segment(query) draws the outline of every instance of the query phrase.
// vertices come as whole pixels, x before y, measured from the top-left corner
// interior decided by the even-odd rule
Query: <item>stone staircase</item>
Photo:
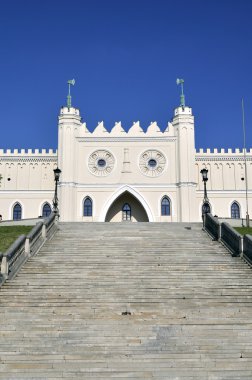
[[[39,254],[28,261],[15,279],[5,284],[0,291],[0,379],[73,379],[80,380],[137,379],[180,380],[252,379],[252,270],[239,258],[232,258],[219,243],[211,241],[198,224],[124,223],[61,223],[55,237],[43,247]]]

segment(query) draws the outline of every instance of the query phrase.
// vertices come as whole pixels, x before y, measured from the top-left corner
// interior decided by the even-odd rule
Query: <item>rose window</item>
[[[105,150],[97,150],[90,155],[88,162],[88,167],[91,173],[97,176],[105,176],[109,174],[110,174],[113,169],[115,161],[114,156],[109,152]]]
[[[141,154],[139,164],[140,169],[144,175],[151,177],[156,177],[162,174],[165,168],[166,162],[165,156],[159,151],[155,150],[148,150]]]

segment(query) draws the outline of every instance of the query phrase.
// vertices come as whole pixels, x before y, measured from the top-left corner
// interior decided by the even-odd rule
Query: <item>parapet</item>
[[[184,107],[180,106],[176,108],[175,108],[174,112],[174,116],[183,115],[188,115],[192,116],[192,108],[186,106]]]
[[[46,150],[47,149],[26,149],[28,150],[22,149],[12,149],[14,150],[8,149],[0,149],[0,156],[10,156],[14,157],[17,156],[29,156],[33,157],[37,156],[57,157],[57,150],[50,149]]]
[[[139,121],[134,121],[131,127],[126,131],[123,127],[120,121],[116,122],[110,132],[106,129],[103,121],[100,121],[96,127],[91,133],[84,122],[82,125],[82,133],[89,137],[132,137],[136,136],[137,137],[145,137],[143,136],[150,137],[165,137],[170,134],[173,135],[173,125],[170,123],[168,123],[164,131],[161,130],[156,121],[151,122],[145,131],[141,126]]]
[[[69,108],[65,106],[63,106],[60,111],[60,115],[67,115],[80,116],[80,112],[79,109],[72,107]]]
[[[209,155],[213,156],[217,155],[218,156],[226,156],[230,155],[235,156],[243,156],[244,154],[244,149],[236,148],[235,149],[229,148],[227,149],[223,148],[219,149],[215,148],[211,149],[211,148],[204,149],[200,148],[199,150],[195,150],[196,157],[199,156],[209,156]],[[252,148],[248,149],[246,149],[246,154],[251,155],[252,155]]]
[[[244,156],[244,149],[236,148],[235,149],[229,148],[227,149],[223,148],[219,149],[215,148],[211,149],[211,148],[204,149],[200,148],[199,150],[195,150],[195,155],[196,159],[205,157],[206,158],[212,158],[216,157],[217,158],[226,157],[233,156],[231,157],[243,158]],[[248,149],[246,149],[246,155],[251,156],[252,154],[252,148]]]

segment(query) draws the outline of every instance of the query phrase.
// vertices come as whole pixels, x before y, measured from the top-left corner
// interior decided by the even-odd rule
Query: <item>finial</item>
[[[67,107],[70,108],[71,108],[71,96],[70,89],[71,85],[74,86],[75,84],[75,80],[73,79],[71,80],[69,80],[67,81],[69,88],[67,99]]]
[[[180,105],[184,110],[185,106],[185,98],[183,90],[184,79],[177,79],[176,81],[177,85],[181,85],[181,90],[180,101]]]

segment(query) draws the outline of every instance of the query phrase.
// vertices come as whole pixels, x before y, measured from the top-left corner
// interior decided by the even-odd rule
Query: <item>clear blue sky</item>
[[[172,116],[174,107],[179,104],[179,89],[175,83],[177,76],[185,79],[186,103],[193,108],[196,128],[196,148],[242,147],[241,98],[244,97],[247,138],[247,146],[252,147],[252,0],[246,0],[52,0],[1,0],[0,23],[1,121],[0,148],[57,148],[57,116],[61,107],[66,101],[68,79],[75,78],[76,84],[72,92],[74,105],[80,109],[83,118],[91,131],[102,119],[109,131],[116,121],[121,120],[125,129],[129,129],[133,121],[139,120],[144,129],[155,119],[163,130]]]

